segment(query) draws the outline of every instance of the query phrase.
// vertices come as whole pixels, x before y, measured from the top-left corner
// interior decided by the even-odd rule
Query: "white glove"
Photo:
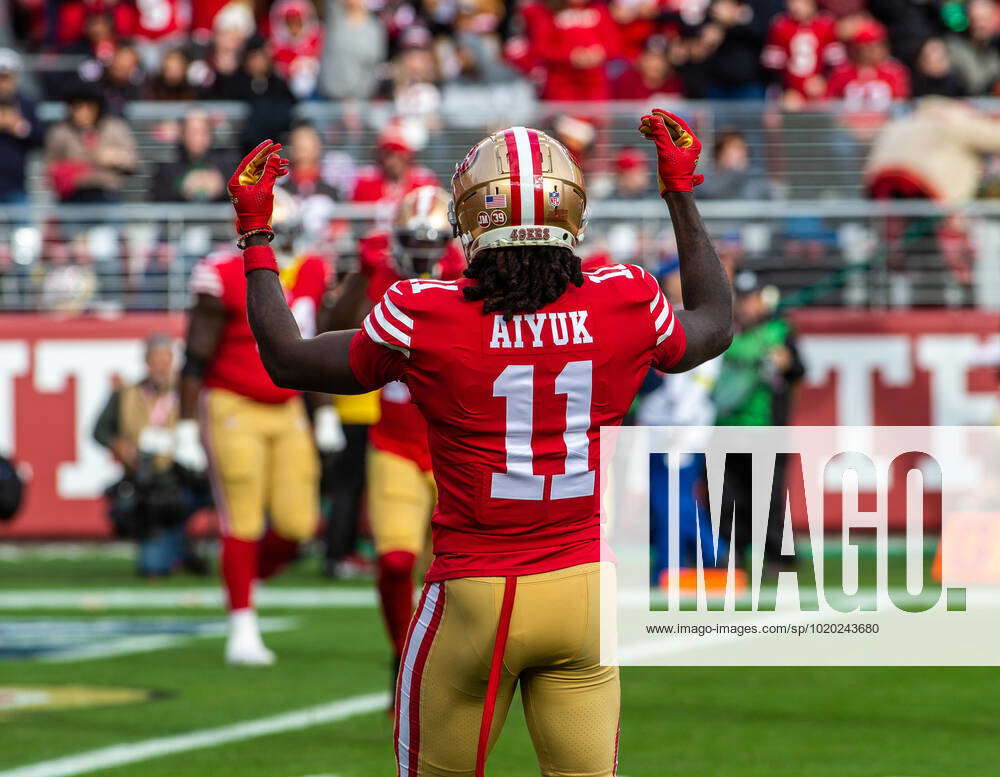
[[[341,452],[346,446],[346,441],[338,413],[331,404],[325,404],[316,409],[313,416],[314,437],[317,449],[323,454]]]
[[[177,464],[195,473],[201,473],[205,471],[208,465],[207,456],[201,442],[198,422],[193,419],[182,419],[176,423],[174,430],[174,445],[173,458]]]

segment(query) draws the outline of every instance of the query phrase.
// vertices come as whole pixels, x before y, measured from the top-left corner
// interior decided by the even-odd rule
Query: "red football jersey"
[[[427,579],[433,581],[459,577],[533,574],[600,560],[598,451],[600,427],[620,425],[650,365],[666,370],[684,354],[686,338],[656,280],[637,266],[614,265],[586,275],[582,287],[570,286],[560,299],[534,314],[517,315],[507,323],[500,314],[484,315],[482,303],[466,301],[461,290],[474,281],[402,281],[394,284],[366,318],[351,344],[350,362],[360,384],[374,388],[395,380],[403,381],[428,422],[430,450],[439,498],[433,519],[433,562]]]
[[[805,97],[821,98],[824,94],[808,95],[805,86],[808,80],[825,72],[828,68],[838,66],[844,61],[845,51],[837,36],[834,19],[831,15],[820,13],[807,23],[800,22],[786,15],[779,15],[771,24],[767,43],[762,53],[762,62],[766,68],[782,72],[784,88],[796,91]]]
[[[204,386],[225,389],[263,403],[281,403],[297,395],[297,391],[278,387],[272,382],[263,365],[247,318],[246,301],[246,281],[242,256],[226,252],[207,257],[194,268],[190,283],[190,290],[196,294],[207,294],[221,300],[228,314],[216,353],[204,376]],[[295,262],[280,273],[287,300],[303,336],[312,337],[316,332],[316,314],[327,286],[329,268],[324,260],[316,256],[307,256]]]
[[[849,110],[886,110],[895,99],[906,99],[910,93],[909,73],[904,65],[892,58],[878,65],[861,67],[849,62],[840,66],[831,74],[828,85],[828,98],[843,98]]]
[[[409,390],[402,381],[393,381],[385,386],[380,394],[380,419],[369,429],[369,442],[373,447],[411,460],[424,470],[431,470],[431,459],[427,441],[427,424],[417,407],[413,404]],[[392,284],[402,279],[391,257],[389,236],[382,231],[362,238],[358,248],[364,256],[364,261],[375,270],[369,278],[368,295],[372,303],[377,303]],[[450,280],[460,277],[466,265],[464,254],[453,240],[448,246],[438,265],[440,278]]]

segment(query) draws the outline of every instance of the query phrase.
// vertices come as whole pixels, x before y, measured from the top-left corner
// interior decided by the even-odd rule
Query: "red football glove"
[[[651,114],[643,116],[638,130],[656,145],[658,177],[661,196],[668,192],[692,192],[694,187],[704,181],[704,176],[694,173],[702,147],[701,143],[684,120],[678,116],[660,109],[654,109]]]
[[[255,232],[274,236],[270,224],[273,206],[273,189],[276,179],[288,173],[288,160],[281,158],[278,153],[283,147],[267,139],[260,144],[244,158],[228,182],[228,189],[236,214],[236,230],[242,238]]]

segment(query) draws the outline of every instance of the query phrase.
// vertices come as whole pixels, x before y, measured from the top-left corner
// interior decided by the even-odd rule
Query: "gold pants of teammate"
[[[432,473],[423,470],[411,460],[386,451],[370,448],[368,456],[367,484],[368,516],[376,551],[379,555],[394,551],[409,551],[419,557],[426,546],[430,519],[436,499],[436,488]]]
[[[543,777],[612,777],[616,769],[620,697],[618,668],[600,666],[599,635],[600,564],[593,563],[542,574],[512,578],[466,578],[427,584],[412,622],[397,686],[396,754],[400,777],[472,777],[499,735],[516,687],[520,683],[525,716]],[[496,645],[506,619],[509,631],[498,653]],[[488,729],[484,726],[484,713],[493,717]]]
[[[207,389],[203,395],[203,429],[216,505],[225,535],[248,541],[260,539],[265,532],[265,514],[270,517],[272,529],[287,540],[306,541],[315,534],[319,515],[319,471],[318,460],[303,402],[299,397],[280,404],[261,403],[222,389]]]

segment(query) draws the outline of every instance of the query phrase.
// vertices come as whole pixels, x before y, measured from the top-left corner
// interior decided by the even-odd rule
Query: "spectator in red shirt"
[[[619,151],[615,159],[615,172],[614,187],[612,197],[620,199],[641,199],[651,196],[653,181],[650,174],[648,158],[638,149],[627,145]]]
[[[825,75],[829,69],[844,63],[845,51],[837,36],[834,17],[819,11],[816,0],[787,0],[786,13],[775,18],[771,25],[761,59],[764,67],[779,74],[783,88],[782,103],[788,109],[797,109],[807,100],[823,99],[828,91]]]
[[[554,0],[551,5],[536,2],[530,3],[522,9],[523,21],[528,38],[529,60],[536,61],[544,68],[543,99],[575,101],[604,100],[610,98],[610,86],[606,70],[606,63],[620,55],[618,28],[605,4],[591,0]]]
[[[204,42],[210,37],[211,32],[215,30],[215,21],[218,14],[228,6],[237,5],[250,6],[246,3],[232,2],[230,0],[197,0],[191,3],[191,27],[194,32],[194,37]]]
[[[130,38],[135,32],[137,20],[135,8],[123,0],[72,0],[61,4],[58,9],[56,36],[57,44],[64,49],[73,49],[95,38],[90,28],[98,17],[106,20],[109,32],[101,38],[117,39]],[[95,51],[95,55],[102,60],[110,56],[110,52]]]
[[[111,59],[120,43],[128,38],[129,32],[122,32],[122,25],[118,23],[126,16],[117,16],[107,9],[86,8],[81,22],[80,35],[67,38],[62,48],[63,53],[79,55],[93,59],[105,66]],[[61,40],[65,31],[60,31]]]
[[[306,0],[279,0],[272,8],[270,15],[270,40],[276,72],[288,82],[294,94],[301,99],[312,96],[316,91],[319,72],[319,64],[323,41],[322,31],[314,5]]]
[[[683,96],[683,84],[674,70],[670,57],[669,44],[662,36],[653,36],[647,40],[641,53],[632,66],[612,82],[612,97],[617,100],[650,100],[663,96]]]
[[[849,110],[867,110],[884,111],[895,100],[908,98],[910,94],[910,80],[908,71],[901,63],[889,56],[885,27],[874,21],[866,21],[856,28],[849,48],[850,60],[834,70],[829,78],[827,97],[844,100]]]
[[[440,185],[436,176],[431,170],[413,163],[413,148],[397,127],[390,125],[380,135],[378,144],[376,164],[361,168],[356,179],[352,199],[355,202],[395,204],[409,191],[424,185]]]
[[[136,2],[135,43],[144,66],[149,69],[157,67],[163,54],[168,48],[183,45],[188,39],[190,17],[188,0],[142,0]]]
[[[624,57],[631,61],[640,56],[647,41],[657,33],[658,29],[657,17],[661,14],[663,4],[662,0],[611,0],[609,4],[610,13],[618,25],[622,53]]]

